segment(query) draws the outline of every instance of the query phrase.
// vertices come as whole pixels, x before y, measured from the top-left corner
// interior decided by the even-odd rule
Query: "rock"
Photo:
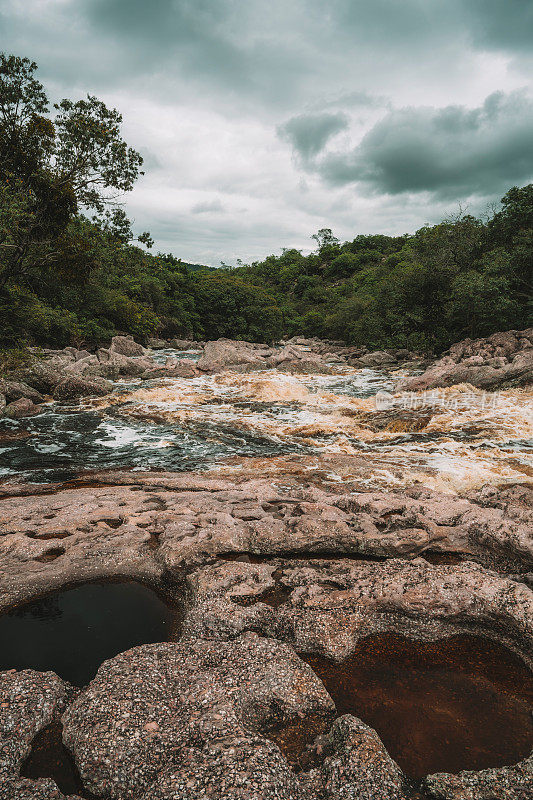
[[[266,368],[265,356],[271,354],[272,350],[261,345],[225,339],[207,342],[202,356],[197,363],[198,370],[205,372],[215,372],[227,367],[243,366],[254,369]]]
[[[49,362],[43,361],[39,361],[17,371],[15,375],[16,380],[25,383],[42,394],[52,394],[55,388],[63,378],[60,368],[50,366]]]
[[[99,364],[97,371],[109,378],[116,379],[119,377],[141,377],[146,370],[154,368],[155,363],[151,358],[145,357],[132,357],[126,356],[109,349],[100,348],[97,353]]]
[[[429,797],[435,800],[530,800],[533,795],[533,753],[528,758],[513,766],[476,771],[464,771],[456,775],[444,773],[429,776],[423,781],[423,786]]]
[[[6,400],[5,395],[1,394],[0,395],[0,415],[2,415],[6,406]]]
[[[275,745],[258,737],[240,735],[220,742],[210,742],[201,750],[191,748],[181,751],[182,763],[163,773],[143,796],[143,800],[197,800],[208,797],[212,800],[281,800],[312,800],[302,793],[298,780]]]
[[[148,348],[157,350],[158,349],[164,349],[170,346],[168,342],[162,339],[158,338],[147,338],[147,344]]]
[[[533,329],[518,331],[499,332],[487,338],[474,341],[467,339],[452,346],[448,352],[430,366],[422,375],[400,381],[395,388],[399,391],[417,391],[466,383],[478,387],[492,390],[507,384],[527,385],[533,382]]]
[[[397,359],[392,355],[384,351],[374,351],[376,352],[371,352],[358,358],[358,362],[364,367],[379,367],[388,366],[396,363]]]
[[[210,642],[166,643],[136,647],[104,663],[93,681],[77,698],[64,715],[64,741],[74,753],[81,776],[88,789],[98,795],[116,797],[141,795],[155,799],[173,797],[194,798],[204,796],[208,786],[214,787],[209,796],[223,798],[239,797],[238,787],[256,787],[261,780],[262,793],[254,797],[300,799],[297,781],[277,747],[268,742],[268,733],[281,723],[294,723],[308,716],[330,720],[335,707],[321,682],[290,648],[275,641],[249,634],[231,642]]]
[[[44,399],[43,395],[23,382],[15,381],[8,381],[0,379],[0,394],[4,395],[8,403],[24,398],[29,399],[36,404],[42,403]]]
[[[40,413],[42,409],[37,406],[29,398],[20,398],[20,399],[12,402],[7,405],[4,410],[4,415],[9,418],[14,419],[22,419],[22,418],[34,416]]]
[[[422,490],[407,492],[342,492],[343,486],[325,491],[298,485],[279,493],[267,476],[239,482],[190,473],[93,473],[91,486],[48,487],[40,494],[38,486],[21,487],[19,497],[15,486],[0,487],[0,608],[26,601],[61,585],[116,576],[158,582],[166,572],[169,579],[181,581],[196,568],[232,553],[273,558],[302,558],[325,555],[332,559],[350,556],[411,559],[428,554],[449,553],[515,574],[531,572],[533,563],[533,508],[527,505],[527,492],[483,491],[464,499]],[[253,577],[255,590],[238,589],[253,598],[263,584],[264,592],[275,588],[272,565],[253,565],[264,577]],[[61,546],[64,554],[49,561],[46,555]],[[241,574],[232,577],[235,587],[243,583]],[[218,578],[208,580],[218,587]],[[201,591],[191,584],[192,593]],[[230,569],[224,561],[220,569]]]
[[[144,371],[141,376],[143,380],[149,380],[163,378],[192,378],[199,374],[195,362],[189,359],[184,359],[179,361],[175,359],[173,364],[166,364],[163,366],[154,366]]]
[[[512,646],[518,639],[523,652],[530,652],[533,641],[533,593],[525,586],[469,562],[457,565],[436,567],[421,559],[406,561],[395,559],[380,563],[339,560],[302,560],[298,563],[280,559],[276,565],[276,581],[285,589],[286,599],[272,605],[266,590],[258,597],[251,593],[246,605],[246,587],[253,583],[252,573],[243,581],[247,569],[240,564],[238,572],[234,572],[235,563],[231,562],[216,568],[204,567],[188,578],[196,596],[183,625],[183,638],[195,640],[199,637],[229,639],[250,630],[285,641],[299,652],[321,654],[337,662],[349,658],[362,638],[385,630],[410,638],[430,641],[459,633],[478,631],[482,635],[494,635]],[[268,573],[262,572],[263,585],[269,581]],[[250,573],[258,565],[247,565]]]
[[[74,689],[52,672],[41,673],[31,670],[15,671],[0,672],[0,798],[7,800],[17,797],[14,793],[12,784],[18,777],[20,767],[29,753],[36,734],[52,722],[59,720],[73,694]]]
[[[201,343],[191,340],[174,338],[169,341],[168,346],[174,349],[182,351],[199,349]]]
[[[336,754],[326,758],[321,770],[326,797],[331,800],[405,800],[406,796],[403,791],[403,773],[388,753],[376,732],[358,719],[346,714],[336,720],[327,737]]]
[[[110,352],[129,357],[141,356],[146,354],[146,349],[141,345],[135,342],[132,336],[114,336],[111,341]]]
[[[105,395],[111,392],[113,387],[111,383],[101,378],[91,378],[73,375],[69,375],[61,378],[54,388],[53,393],[54,399],[59,400],[66,401],[88,395],[99,396]]]

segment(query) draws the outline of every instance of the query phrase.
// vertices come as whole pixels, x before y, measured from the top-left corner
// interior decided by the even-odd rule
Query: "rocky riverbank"
[[[511,463],[510,430],[526,442],[531,410],[527,389],[508,390],[503,408],[475,403],[456,405],[465,388],[444,389],[441,407],[404,409],[393,386],[402,373],[416,382],[424,365],[418,354],[357,352],[340,344],[298,339],[273,348],[224,340],[203,344],[179,341],[179,352],[158,341],[149,352],[127,337],[116,337],[110,347],[93,354],[71,349],[48,353],[3,382],[8,424],[19,425],[12,404],[32,403],[39,415],[52,398],[75,409],[79,397],[98,413],[112,412],[183,428],[208,418],[268,430],[273,441],[307,441],[306,451],[220,458],[207,472],[134,469],[92,470],[65,481],[27,483],[13,474],[0,485],[0,611],[22,613],[28,604],[66,588],[96,581],[135,581],[150,587],[180,610],[180,623],[163,643],[139,645],[104,662],[90,685],[75,688],[53,673],[28,669],[0,673],[0,799],[5,800],[61,800],[67,796],[119,800],[409,800],[527,800],[533,790],[533,496],[524,443],[511,473],[503,471],[503,458]],[[397,762],[368,720],[344,711],[330,680],[347,681],[345,672],[368,646],[380,665],[387,652],[410,659],[409,642],[441,669],[456,663],[463,689],[452,700],[443,686],[442,715],[465,734],[456,771],[427,774],[421,766],[415,779],[404,754]],[[26,762],[38,734],[53,727],[75,759],[73,784],[58,787],[49,773],[26,778]],[[454,440],[463,449],[468,442],[471,472],[480,448],[499,470],[440,485],[434,477],[440,462],[421,471],[420,453],[449,458]],[[497,757],[481,752],[476,768],[462,769],[473,739],[503,725],[514,748]],[[491,698],[489,716],[463,716],[469,695]],[[324,381],[341,380],[342,387],[355,385],[362,369],[366,378],[363,395],[335,394]],[[371,392],[379,369],[390,383],[385,410]],[[512,354],[527,355],[531,339],[523,331]],[[410,739],[408,722],[399,753],[426,746]],[[376,703],[381,710],[395,704],[395,689]],[[405,467],[406,453],[416,458],[416,472]]]

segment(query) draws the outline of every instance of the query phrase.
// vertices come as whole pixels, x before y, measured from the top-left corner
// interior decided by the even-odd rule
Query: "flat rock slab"
[[[507,573],[527,575],[533,563],[533,515],[527,488],[521,492],[482,492],[465,499],[427,491],[339,493],[339,489],[322,489],[295,481],[281,489],[265,479],[235,481],[191,474],[175,475],[164,473],[107,473],[91,475],[90,485],[75,482],[64,487],[0,487],[0,609],[11,607],[72,583],[118,577],[154,583],[178,581],[194,569],[233,553],[258,557],[355,556],[366,558],[411,558],[428,553],[452,553]]]

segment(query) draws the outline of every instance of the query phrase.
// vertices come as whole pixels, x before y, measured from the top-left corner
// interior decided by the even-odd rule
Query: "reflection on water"
[[[159,596],[146,586],[131,581],[118,583],[90,583],[66,590],[26,605],[0,616],[0,669],[34,669],[40,671],[51,670],[75,685],[82,686],[90,681],[103,661],[138,644],[164,641],[176,633],[179,622],[178,609],[165,604]]]
[[[307,455],[333,454],[365,458],[372,464],[364,480],[370,486],[399,486],[416,483],[447,492],[460,492],[483,484],[522,481],[533,476],[533,391],[516,389],[490,396],[464,385],[440,390],[428,406],[417,408],[418,398],[391,394],[397,376],[371,370],[344,369],[337,375],[291,375],[273,370],[247,374],[224,373],[187,379],[117,382],[113,395],[87,401],[75,410],[52,404],[39,416],[18,422],[0,419],[0,478],[18,474],[31,481],[67,480],[86,470],[116,468],[186,470],[213,469],[233,458],[280,456],[292,453]],[[168,350],[156,352],[162,362],[169,356],[190,356]],[[383,409],[383,397],[390,399],[390,406]]]
[[[355,654],[339,665],[315,654],[302,656],[322,680],[335,703],[339,715],[349,713],[358,717],[377,731],[388,751],[407,775],[415,778],[441,771],[455,773],[465,769],[474,770],[513,764],[529,755],[533,746],[533,676],[519,658],[497,643],[474,636],[456,636],[434,643],[410,641],[394,634],[379,634],[358,642]]]

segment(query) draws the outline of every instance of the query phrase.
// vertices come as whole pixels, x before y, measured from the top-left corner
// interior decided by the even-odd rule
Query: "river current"
[[[345,456],[342,474],[331,470],[331,481],[345,480],[350,463],[357,464],[357,480],[362,485],[397,488],[412,483],[451,493],[468,491],[488,482],[494,484],[531,480],[533,476],[533,391],[522,388],[489,394],[465,385],[415,395],[394,394],[394,386],[401,374],[340,367],[336,375],[291,375],[274,370],[244,374],[227,372],[188,379],[116,382],[112,395],[67,406],[50,401],[39,415],[18,421],[0,419],[0,480],[42,482],[67,480],[97,469],[144,469],[233,471],[250,457],[269,459],[298,455],[310,466],[323,456]],[[169,356],[190,358],[190,354],[166,350],[153,354],[162,363]]]

